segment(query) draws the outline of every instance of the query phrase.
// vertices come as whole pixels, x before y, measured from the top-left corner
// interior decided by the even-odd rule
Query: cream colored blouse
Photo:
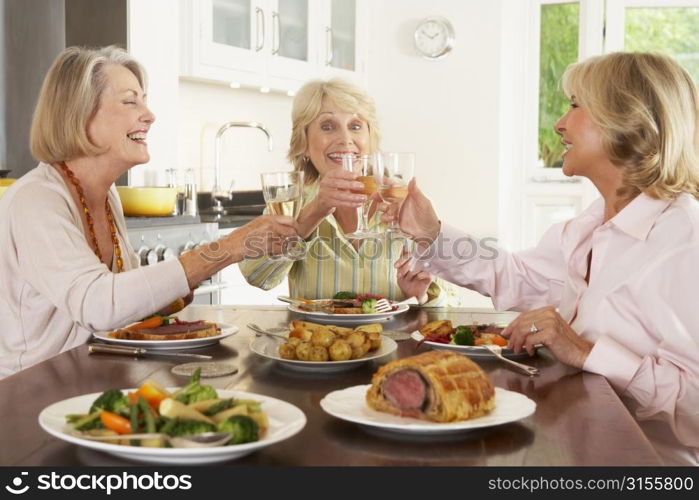
[[[115,274],[97,258],[86,240],[79,208],[74,202],[61,176],[49,165],[41,163],[11,186],[0,200],[0,379],[87,341],[93,332],[113,329],[137,320],[160,309],[177,298],[190,292],[184,271],[178,259],[165,261],[152,266],[138,267],[138,259],[128,241],[122,208],[115,186],[111,187],[108,197],[113,213],[124,258],[124,272]]]

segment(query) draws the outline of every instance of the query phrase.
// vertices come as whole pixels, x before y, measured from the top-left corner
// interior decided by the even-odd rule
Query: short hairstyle
[[[106,150],[91,142],[87,134],[87,126],[98,110],[100,99],[106,85],[105,67],[112,64],[124,66],[134,74],[142,88],[145,89],[146,77],[143,67],[122,49],[115,46],[101,48],[68,47],[59,54],[45,77],[34,112],[30,135],[30,151],[37,160],[47,163],[55,163],[80,157],[98,155]]]
[[[631,198],[642,192],[657,199],[672,199],[684,191],[699,199],[699,100],[696,87],[688,73],[670,57],[660,54],[637,52],[619,52],[594,57],[570,66],[563,76],[563,90],[569,98],[573,96],[602,131],[604,147],[610,160],[622,170],[624,185],[619,194],[623,198]]]
[[[339,78],[334,78],[327,81],[321,80],[312,80],[303,85],[297,93],[292,106],[292,133],[287,157],[294,169],[305,172],[304,179],[309,183],[316,181],[320,175],[310,160],[304,158],[308,143],[307,129],[309,124],[320,114],[322,103],[325,98],[329,99],[344,112],[355,113],[367,123],[369,134],[369,144],[370,152],[378,151],[380,137],[374,101],[364,90],[350,82]]]

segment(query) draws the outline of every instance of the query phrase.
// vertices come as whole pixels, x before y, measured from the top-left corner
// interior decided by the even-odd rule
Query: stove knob
[[[141,246],[137,251],[137,255],[139,259],[140,265],[144,266],[148,264],[147,257],[148,252],[149,254],[149,248],[145,246]]]
[[[160,261],[170,260],[171,259],[175,258],[175,253],[171,248],[165,247],[158,253],[158,257]]]
[[[159,254],[162,250],[164,247],[163,245],[159,245],[154,249],[149,251],[146,255],[146,260],[148,265],[153,265],[157,263],[159,259]]]
[[[196,246],[196,245],[193,241],[189,240],[184,246],[184,247],[180,253],[180,255],[184,254],[186,252],[193,250]]]

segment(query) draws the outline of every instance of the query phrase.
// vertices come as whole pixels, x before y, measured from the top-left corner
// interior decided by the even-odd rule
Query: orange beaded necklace
[[[94,228],[94,223],[87,204],[81,184],[70,169],[64,162],[57,163],[75,187],[81,204],[86,217],[88,227],[88,231],[94,248],[94,252],[100,261],[102,260],[102,254],[100,250]],[[109,223],[112,242],[114,246],[114,253],[116,260],[117,273],[123,272],[123,262],[116,228],[112,212],[107,198],[105,204],[106,215]]]

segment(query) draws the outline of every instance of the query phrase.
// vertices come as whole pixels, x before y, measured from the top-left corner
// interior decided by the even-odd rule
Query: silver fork
[[[414,296],[400,302],[390,303],[387,299],[383,298],[378,300],[375,306],[376,313],[380,313],[389,312],[393,311],[395,307],[415,301]]]
[[[256,324],[252,323],[248,323],[247,327],[256,332],[258,335],[261,334],[277,338],[282,338],[280,339],[288,340],[287,336],[281,333],[281,331],[289,332],[287,329],[279,329],[273,328],[275,329],[266,330]]]
[[[497,357],[503,361],[516,367],[522,371],[526,374],[530,376],[535,376],[540,374],[538,368],[516,362],[510,359],[506,358],[502,355],[502,350],[501,346],[492,344],[481,345],[488,350]]]

